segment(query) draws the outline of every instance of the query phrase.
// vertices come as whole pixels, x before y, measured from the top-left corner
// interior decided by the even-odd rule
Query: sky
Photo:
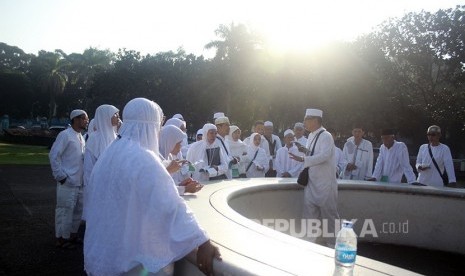
[[[0,0],[0,42],[19,47],[27,53],[37,54],[39,50],[53,51],[58,48],[67,53],[81,53],[88,48],[108,49],[114,52],[121,48],[139,51],[143,54],[153,54],[170,50],[175,51],[182,46],[187,53],[212,57],[215,51],[203,49],[206,43],[218,39],[214,32],[221,24],[242,23],[247,24],[250,28],[263,34],[275,50],[283,52],[317,47],[335,40],[349,41],[364,33],[370,32],[372,28],[391,17],[400,17],[409,12],[418,12],[422,10],[435,12],[439,9],[453,8],[457,5],[465,5],[465,0],[302,0],[275,1],[271,0],[237,0],[233,1],[213,0],[172,0],[166,1],[146,0]]]

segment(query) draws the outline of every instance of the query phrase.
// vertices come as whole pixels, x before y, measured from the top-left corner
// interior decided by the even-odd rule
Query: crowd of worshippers
[[[270,177],[297,177],[303,168],[303,164],[291,156],[304,156],[303,146],[308,148],[305,126],[303,122],[295,122],[293,129],[284,130],[283,137],[275,136],[273,122],[257,120],[252,127],[252,134],[242,140],[241,130],[238,126],[230,124],[230,120],[223,112],[218,112],[213,115],[213,124],[208,123],[196,132],[196,142],[187,144],[186,125],[182,114],[176,114],[166,122],[161,132],[161,144],[170,143],[164,147],[160,147],[163,157],[167,160],[184,160],[181,169],[172,174],[179,186],[180,193],[185,191],[183,181],[187,179],[202,183],[206,181],[237,178]],[[410,164],[409,152],[405,144],[395,139],[395,129],[381,129],[381,138],[382,144],[379,150],[379,154],[375,162],[372,142],[364,138],[366,130],[360,125],[355,125],[352,131],[352,136],[347,139],[342,150],[335,145],[334,165],[339,179],[376,181],[394,183],[405,181],[411,184],[427,185],[440,187],[456,182],[451,152],[447,145],[440,143],[441,131],[439,126],[433,125],[428,128],[426,134],[428,143],[421,146],[418,153],[416,165],[418,177]],[[183,132],[176,135],[167,129],[169,125],[174,125]],[[328,129],[335,139],[335,130]]]
[[[307,108],[303,122],[296,122],[293,129],[286,129],[281,138],[274,134],[273,122],[267,121],[256,121],[252,128],[252,134],[242,140],[240,127],[230,124],[229,118],[219,111],[213,115],[213,124],[207,123],[197,131],[196,141],[188,144],[186,132],[186,121],[180,113],[165,121],[162,110],[155,102],[142,98],[130,100],[124,109],[121,121],[117,107],[105,104],[96,109],[94,118],[90,122],[85,110],[76,109],[70,113],[71,127],[59,133],[50,151],[49,156],[53,175],[57,183],[57,203],[55,213],[55,224],[56,246],[65,249],[72,249],[84,242],[85,271],[94,275],[115,275],[130,271],[136,273],[147,271],[170,275],[173,269],[172,262],[195,250],[198,268],[206,274],[212,273],[212,259],[221,259],[218,249],[210,243],[208,236],[200,227],[180,195],[199,192],[210,180],[224,180],[236,178],[275,177],[297,178],[305,167],[311,167],[307,189],[310,197],[318,198],[325,194],[324,201],[337,194],[336,179],[379,181],[400,184],[404,175],[408,183],[439,187],[456,182],[451,153],[447,145],[440,143],[441,131],[439,126],[431,125],[426,132],[428,142],[420,147],[416,161],[417,177],[410,164],[407,146],[402,142],[396,141],[394,130],[384,129],[381,134],[382,145],[374,167],[372,143],[364,138],[365,130],[360,124],[354,127],[342,150],[336,147],[330,133],[322,125],[322,110]],[[337,218],[337,195],[333,198],[330,208],[318,206],[310,208],[309,215],[316,208],[324,208],[329,218]],[[86,234],[83,242],[77,235],[81,220],[86,221]],[[325,187],[316,188],[327,185],[318,178],[321,174],[332,185],[331,192]],[[161,223],[153,218],[169,218],[170,223]],[[321,153],[326,158],[323,163],[316,155]],[[315,144],[319,145],[313,158],[311,148],[315,149]],[[310,140],[304,137],[307,130]],[[321,133],[321,142],[316,143]],[[137,228],[142,225],[146,231]],[[140,265],[134,267],[134,261]]]

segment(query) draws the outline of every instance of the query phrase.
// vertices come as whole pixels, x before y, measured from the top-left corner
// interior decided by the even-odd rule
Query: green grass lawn
[[[48,156],[49,150],[46,146],[36,146],[26,145],[12,144],[0,143],[0,164],[23,165],[49,165],[49,160]]]

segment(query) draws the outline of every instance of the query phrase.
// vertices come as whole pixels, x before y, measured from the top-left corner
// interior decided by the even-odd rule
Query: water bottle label
[[[355,263],[356,255],[356,250],[350,249],[346,249],[342,248],[340,249],[336,249],[336,259],[339,263],[348,264]]]

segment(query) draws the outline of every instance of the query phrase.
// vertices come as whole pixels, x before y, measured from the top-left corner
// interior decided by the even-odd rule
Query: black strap
[[[443,172],[442,174],[437,163],[433,156],[430,144],[428,144],[428,149],[429,153],[434,165],[441,177],[442,178],[444,177]],[[445,168],[444,169],[445,171]]]
[[[246,169],[246,173],[248,171],[256,157],[258,153],[259,149],[259,147],[255,153],[254,157],[253,158],[248,165]]]
[[[229,157],[229,153],[223,141],[220,137],[217,136],[216,138],[221,141],[222,145],[226,152]]]
[[[310,153],[310,156],[313,156],[315,148],[317,142],[319,137],[325,130],[324,129],[322,130],[318,133],[314,139],[316,140],[314,141],[312,149]]]

